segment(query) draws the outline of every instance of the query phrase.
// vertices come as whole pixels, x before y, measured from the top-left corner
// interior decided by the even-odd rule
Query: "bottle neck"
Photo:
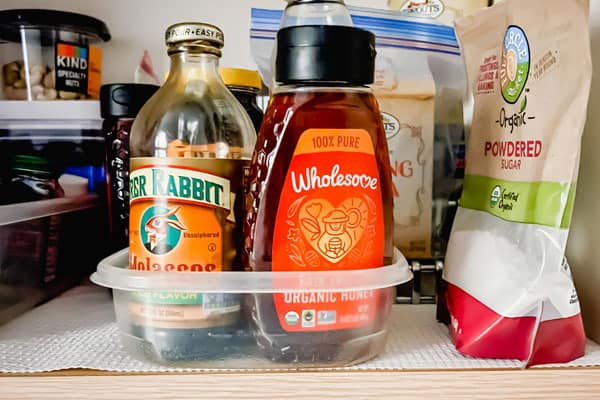
[[[258,96],[260,90],[254,87],[244,86],[230,85],[226,85],[231,92],[233,93],[237,93],[249,96],[254,97]]]
[[[213,54],[207,53],[178,52],[170,55],[170,60],[171,60],[168,80],[211,80],[219,77],[219,57]]]
[[[372,89],[367,86],[362,86],[348,83],[332,82],[307,82],[292,84],[282,84],[276,87],[273,94],[287,93],[316,92],[336,92],[359,93],[373,93]]]
[[[289,2],[285,9],[281,24],[281,28],[292,26],[307,25],[335,25],[352,26],[353,24],[350,14],[343,0],[296,0]]]

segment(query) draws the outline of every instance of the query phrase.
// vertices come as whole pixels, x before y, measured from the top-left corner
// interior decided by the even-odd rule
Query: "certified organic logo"
[[[315,310],[303,310],[302,313],[302,324],[301,322],[302,327],[307,328],[314,327],[316,322],[316,319]]]
[[[294,326],[298,324],[300,318],[297,312],[291,311],[285,314],[285,320],[288,325]]]
[[[507,30],[504,37],[504,42],[501,67],[500,70],[500,82],[503,98],[510,104],[515,104],[524,90],[529,75],[530,65],[530,50],[528,40],[524,31],[518,26],[511,25]]]
[[[490,198],[490,205],[493,209],[497,205],[500,199],[502,194],[502,190],[500,186],[496,186],[492,191]]]
[[[140,231],[143,243],[147,250],[154,254],[160,255],[168,253],[176,247],[181,238],[181,232],[187,229],[178,218],[176,214],[179,210],[179,207],[152,206],[145,211],[141,219]]]

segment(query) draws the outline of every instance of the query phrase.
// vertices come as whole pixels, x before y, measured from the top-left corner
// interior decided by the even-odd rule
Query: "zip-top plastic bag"
[[[465,93],[466,79],[463,60],[453,28],[428,20],[405,17],[394,11],[352,7],[348,7],[354,26],[371,31],[376,35],[376,76],[373,88],[382,110],[390,152],[395,190],[394,213],[395,225],[395,244],[408,258],[442,257],[445,245],[438,233],[448,202],[448,198],[461,184],[465,141],[462,104]],[[272,86],[272,56],[276,35],[283,14],[281,10],[253,9],[251,13],[251,51],[265,83]]]
[[[474,115],[467,151],[464,187],[448,247],[444,277],[448,284],[446,299],[451,318],[450,329],[458,351],[476,357],[522,359],[530,365],[570,361],[583,355],[586,341],[576,292],[569,268],[564,258],[575,192],[581,142],[591,81],[591,61],[588,22],[589,5],[587,0],[504,0],[491,8],[457,21],[456,27],[466,59],[469,81],[474,97]]]

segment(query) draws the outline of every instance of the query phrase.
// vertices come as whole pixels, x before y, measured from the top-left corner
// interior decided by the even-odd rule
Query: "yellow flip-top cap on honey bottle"
[[[262,82],[259,74],[257,71],[245,69],[235,68],[220,68],[220,74],[226,86],[230,86],[247,87],[255,88],[259,90],[262,88]]]

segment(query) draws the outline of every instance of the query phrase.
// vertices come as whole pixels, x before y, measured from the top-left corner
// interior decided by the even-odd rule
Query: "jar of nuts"
[[[98,44],[110,40],[111,36],[105,24],[98,19],[80,14],[52,10],[25,9],[21,10],[0,10],[0,63],[2,70],[0,77],[0,98],[6,100],[61,100],[98,99],[101,82],[102,60],[102,52]]]

